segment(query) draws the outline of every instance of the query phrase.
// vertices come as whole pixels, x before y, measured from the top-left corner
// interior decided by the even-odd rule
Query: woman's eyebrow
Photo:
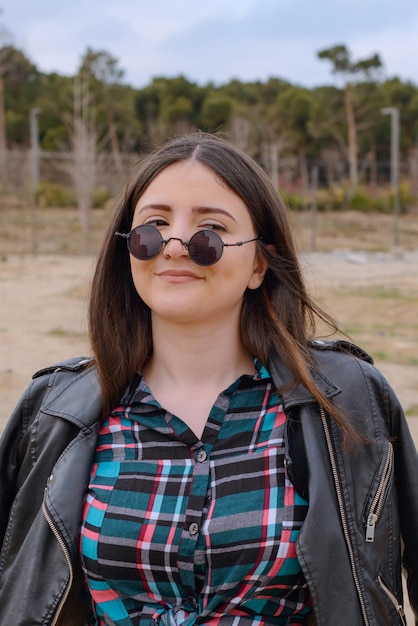
[[[145,205],[138,210],[138,214],[140,214],[145,211],[148,210],[158,210],[162,211],[171,212],[173,208],[169,205],[156,203],[152,203],[150,204]]]
[[[198,214],[221,214],[226,216],[236,222],[236,219],[227,211],[218,207],[197,206],[192,208],[192,212]],[[145,205],[139,209],[138,214],[148,210],[157,210],[166,212],[170,212],[173,210],[171,206],[166,204],[152,203]]]
[[[196,207],[193,207],[192,211],[195,213],[202,214],[220,214],[224,215],[228,217],[234,221],[236,221],[236,219],[227,211],[218,207],[213,207],[200,206]]]

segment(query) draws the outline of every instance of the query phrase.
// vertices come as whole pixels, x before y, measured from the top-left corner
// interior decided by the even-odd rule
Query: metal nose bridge
[[[175,240],[179,241],[182,244],[186,251],[188,251],[190,240],[186,241],[181,239],[182,238],[174,237],[170,237],[167,239],[162,239],[162,245],[163,243],[165,247],[170,241]]]

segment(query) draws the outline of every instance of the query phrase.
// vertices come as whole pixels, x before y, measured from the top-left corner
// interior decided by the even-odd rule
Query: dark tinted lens
[[[221,238],[214,231],[206,230],[195,233],[191,238],[188,247],[188,253],[193,262],[202,266],[207,266],[213,264],[219,260],[222,255],[223,247]]]
[[[156,257],[160,252],[162,248],[162,238],[160,232],[154,227],[150,225],[141,225],[132,230],[129,241],[129,251],[134,257],[140,260],[148,260]]]

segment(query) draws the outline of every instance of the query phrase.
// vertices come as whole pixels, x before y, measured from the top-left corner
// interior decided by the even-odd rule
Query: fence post
[[[317,200],[318,178],[318,167],[314,166],[311,171],[311,193],[312,197],[311,210],[311,241],[310,248],[311,252],[316,251],[317,222]]]

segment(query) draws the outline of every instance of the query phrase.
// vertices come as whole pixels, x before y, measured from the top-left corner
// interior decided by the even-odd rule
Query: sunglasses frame
[[[202,266],[209,266],[214,264],[220,260],[222,256],[225,247],[238,247],[254,241],[261,240],[259,236],[247,240],[234,243],[224,243],[219,234],[212,230],[206,229],[200,230],[193,234],[187,242],[177,237],[171,237],[164,240],[159,230],[154,226],[150,224],[143,224],[132,229],[129,233],[115,232],[115,236],[119,236],[126,239],[128,251],[135,258],[142,261],[148,261],[157,257],[162,251],[164,246],[168,244],[172,240],[177,240],[182,244],[189,254],[190,259],[196,264]],[[132,234],[140,229],[145,230],[154,236],[158,234],[160,241],[160,247],[157,253],[145,258],[138,257],[132,253],[130,242]],[[206,234],[211,240],[215,239],[215,244],[220,247],[220,251],[219,256],[209,263],[202,263],[192,257],[195,255],[190,255],[190,244],[193,243],[193,238],[202,234]],[[218,251],[217,246],[214,250]]]

